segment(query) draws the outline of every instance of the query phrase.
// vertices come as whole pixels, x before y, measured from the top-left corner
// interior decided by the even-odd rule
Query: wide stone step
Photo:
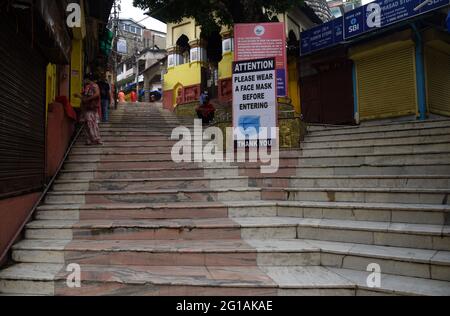
[[[102,147],[108,148],[113,147],[135,147],[139,146],[152,147],[171,148],[178,142],[173,140],[152,140],[147,138],[146,140],[136,141],[104,141]],[[82,147],[80,148],[91,147],[84,144],[85,140],[79,139],[74,147],[75,148]]]
[[[307,139],[308,142],[336,142],[358,140],[373,140],[377,139],[398,138],[405,138],[425,136],[441,136],[450,134],[450,126],[446,127],[447,126],[442,127],[442,126],[435,127],[431,127],[416,129],[411,129],[397,130],[394,127],[392,130],[373,132],[360,132],[356,131],[345,134],[332,134],[324,136],[314,136],[316,135],[315,131],[308,134]]]
[[[373,124],[367,124],[359,126],[342,126],[338,127],[334,126],[328,127],[324,126],[310,127],[308,129],[311,133],[311,135],[318,136],[338,135],[363,133],[374,132],[399,131],[417,129],[445,127],[445,128],[450,126],[450,120],[447,119],[443,120],[438,120],[416,121],[397,122]]]
[[[200,177],[196,178],[190,177],[185,178],[176,178],[172,179],[162,178],[138,179],[133,179],[123,180],[119,179],[105,180],[57,180],[53,186],[53,191],[95,191],[140,190],[176,189],[187,189],[194,188],[198,189],[234,187],[239,187],[243,188],[248,186],[248,177],[239,177],[227,178],[223,177],[219,178],[208,178]]]
[[[400,164],[374,164],[370,165],[352,164],[336,166],[323,165],[321,166],[303,166],[297,169],[297,176],[334,176],[357,175],[413,175],[418,174],[437,175],[450,174],[450,163],[444,164],[436,164],[432,165],[424,163],[426,164],[412,164],[408,165]]]
[[[174,203],[166,203],[160,204],[156,203],[150,204],[130,203],[110,204],[82,204],[52,205],[46,204],[39,206],[36,216],[36,220],[134,220],[157,219],[195,219],[224,218],[228,217],[228,212],[233,208],[228,208],[223,202],[184,202],[178,203]],[[263,214],[263,206],[257,208]],[[265,212],[273,206],[267,206]],[[276,216],[276,212],[267,214]],[[252,209],[250,205],[247,209]]]
[[[33,221],[27,225],[26,236],[27,239],[74,240],[210,240],[214,235],[214,239],[236,240],[241,238],[241,234],[240,225],[228,218],[222,218],[220,219],[196,219],[190,220],[186,219],[160,220],[103,220],[59,221],[53,220]]]
[[[281,189],[281,199],[285,200],[304,201],[344,202],[388,203],[419,204],[427,204],[450,205],[450,189],[432,189],[414,188],[410,189],[374,188],[288,188],[286,189]]]
[[[234,218],[235,221],[241,225],[242,235],[243,239],[307,239],[358,243],[358,244],[400,247],[450,251],[450,226],[442,225],[409,224],[403,223],[389,223],[365,221],[334,220],[324,219],[285,218],[281,217],[273,218],[268,218],[261,217],[257,218]]]
[[[171,267],[139,266],[110,266],[82,265],[82,288],[69,289],[66,284],[66,280],[70,273],[65,271],[65,266],[61,264],[18,264],[0,273],[0,293],[7,294],[50,295],[113,295],[218,296],[250,296],[299,295],[334,295],[338,296],[371,295],[404,295],[445,296],[450,295],[449,282],[408,277],[385,275],[380,288],[370,288],[367,284],[368,273],[346,269],[315,267],[192,267],[185,266]]]
[[[112,169],[92,169],[88,170],[79,168],[71,170],[62,170],[59,176],[59,180],[71,180],[94,179],[135,179],[158,178],[162,177],[167,178],[194,177],[233,177],[240,176],[238,168],[230,166],[227,167],[223,166],[219,166],[216,168],[188,167],[170,168],[156,168],[126,169],[122,170]],[[260,170],[259,168],[254,170]]]
[[[321,219],[331,219],[361,221],[369,221],[420,224],[443,225],[450,225],[450,205],[416,204],[382,203],[335,202],[297,201],[260,201],[248,202],[244,201],[240,202],[225,202],[228,207],[228,212],[231,217],[275,217],[273,216]]]
[[[337,156],[371,154],[383,154],[385,155],[422,153],[445,152],[449,152],[450,144],[446,139],[440,139],[442,140],[429,142],[425,141],[421,143],[401,144],[392,145],[390,144],[370,145],[361,141],[360,146],[352,144],[347,145],[338,143],[334,144],[328,144],[331,146],[323,146],[327,144],[317,143],[311,143],[301,145],[306,147],[301,152],[302,156],[306,157],[311,156]]]
[[[371,165],[377,164],[390,165],[388,164],[397,165],[410,165],[425,164],[432,165],[441,164],[446,164],[450,163],[450,152],[436,152],[432,153],[397,154],[367,154],[363,153],[352,155],[348,154],[345,156],[315,156],[299,158],[299,167],[308,166],[321,166],[325,165],[332,166],[338,166],[342,165],[345,166],[350,164]]]
[[[277,217],[275,216],[323,219],[334,219],[360,221],[371,221],[439,225],[450,224],[450,205],[409,204],[387,203],[328,202],[300,201],[228,201],[226,202],[184,202],[159,204],[155,203],[151,204],[126,203],[114,204],[95,204],[43,205],[38,207],[36,219],[43,220],[66,220],[127,219],[131,220],[148,219],[181,219],[239,217]]]
[[[313,187],[320,188],[332,187],[341,188],[360,188],[358,187],[369,188],[423,188],[450,189],[450,174],[448,175],[398,175],[387,176],[375,175],[335,176],[315,176],[295,177],[287,178],[289,182],[289,187],[300,188],[309,188]],[[262,180],[263,187],[266,182],[273,182],[269,177]]]
[[[257,188],[243,188],[207,189],[181,189],[141,190],[133,191],[129,190],[115,191],[88,191],[50,192],[45,199],[45,203],[50,204],[90,204],[113,203],[162,203],[166,202],[213,201],[253,200],[261,199],[261,189]]]
[[[85,241],[24,240],[13,247],[13,260],[19,263],[59,263],[63,264],[74,263],[85,265],[176,266],[183,262],[183,266],[326,266],[366,271],[368,264],[375,263],[381,266],[382,273],[450,281],[450,252],[404,248],[363,245],[358,244],[295,239],[293,240],[237,240],[179,241],[167,240],[145,241],[127,241],[123,240],[109,241]]]
[[[439,134],[441,135],[425,136],[417,136],[407,137],[389,138],[361,139],[334,141],[316,141],[307,137],[304,142],[301,143],[301,148],[306,150],[313,149],[330,149],[362,147],[364,147],[391,146],[387,148],[389,149],[393,146],[398,145],[405,146],[407,149],[406,145],[414,146],[421,145],[428,145],[430,146],[449,143],[448,137],[450,134]]]
[[[121,160],[117,161],[111,160],[105,160],[100,162],[78,161],[72,160],[65,163],[63,167],[64,170],[77,170],[81,169],[90,170],[117,170],[150,169],[167,169],[171,168],[176,169],[186,169],[188,168],[195,169],[200,167],[200,164],[193,162],[184,162],[178,163],[171,160],[152,159],[144,159],[140,161],[138,160]]]
[[[138,221],[116,220],[93,220],[71,221],[51,220],[35,221],[27,224],[26,239],[80,240],[193,240],[215,239],[305,239],[322,240],[363,244],[450,251],[450,226],[442,225],[434,225],[338,220],[271,217],[187,220],[142,220]]]

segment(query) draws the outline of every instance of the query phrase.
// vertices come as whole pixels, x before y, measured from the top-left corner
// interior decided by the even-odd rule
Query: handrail
[[[3,252],[0,257],[0,266],[3,261],[6,257],[9,251],[16,241],[24,229],[27,223],[30,221],[36,210],[46,196],[59,174],[63,166],[73,147],[84,129],[84,124],[78,130],[72,140],[68,148],[65,153],[65,154],[58,167],[56,172],[51,179],[45,186],[44,190],[37,201],[35,203],[26,218],[23,222],[20,227]]]

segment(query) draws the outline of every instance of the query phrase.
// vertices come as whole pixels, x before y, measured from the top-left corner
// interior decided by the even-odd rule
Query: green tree
[[[181,0],[134,0],[135,6],[148,11],[151,16],[168,23],[174,23],[179,22],[184,18],[194,18],[206,34],[219,29],[222,25],[231,26],[236,23],[265,22],[270,22],[275,14],[284,12],[295,6],[299,6],[303,4],[303,0],[197,0],[193,1]]]

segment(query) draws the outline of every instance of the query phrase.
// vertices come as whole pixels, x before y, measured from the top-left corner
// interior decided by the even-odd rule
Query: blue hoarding
[[[309,53],[314,52],[321,49],[335,45],[343,41],[343,21],[342,17],[341,17],[306,31],[302,32],[301,37],[301,54],[303,55]]]
[[[416,16],[450,5],[450,0],[429,0],[426,4],[424,0],[377,0],[366,5],[348,12],[344,16],[305,31],[301,32],[301,55],[303,55],[336,45],[345,40],[350,39],[367,32],[385,27]]]
[[[431,0],[423,6],[419,7],[426,0],[377,0],[366,5],[350,11],[344,15],[344,35],[345,39],[352,38],[361,34],[393,24],[443,7],[449,5],[449,0]]]

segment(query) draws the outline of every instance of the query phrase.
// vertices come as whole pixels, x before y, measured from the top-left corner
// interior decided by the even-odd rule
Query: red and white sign
[[[276,62],[277,86],[277,96],[282,97],[287,96],[287,86],[288,80],[287,65],[286,42],[285,23],[262,23],[240,24],[235,24],[234,29],[234,44],[235,50],[234,61],[240,61],[270,58],[275,58]]]

